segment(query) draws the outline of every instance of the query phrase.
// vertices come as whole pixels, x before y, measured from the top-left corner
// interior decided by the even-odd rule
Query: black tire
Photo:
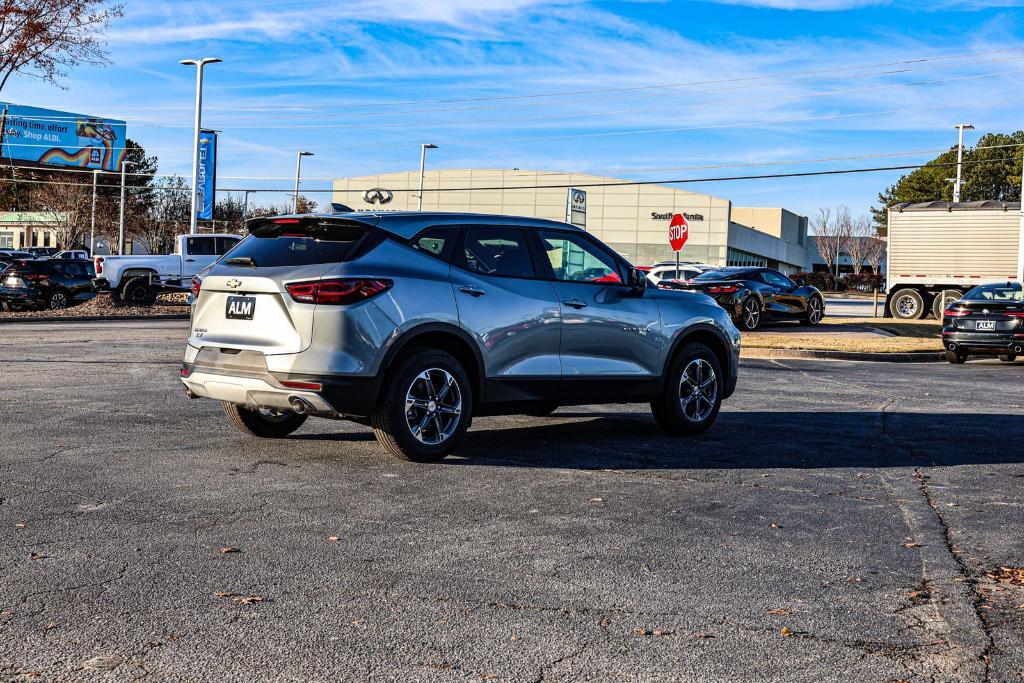
[[[816,326],[824,316],[824,309],[823,302],[816,296],[810,299],[808,303],[808,310],[806,314],[800,321],[801,324],[807,326]]]
[[[460,363],[448,353],[432,349],[420,349],[389,374],[377,406],[369,417],[377,440],[384,449],[397,458],[417,462],[431,462],[440,460],[453,451],[462,439],[472,419],[473,394],[468,375]],[[406,409],[409,397],[423,403]],[[416,422],[422,438],[416,435],[412,422]],[[443,385],[449,377],[451,381],[446,391]]]
[[[222,406],[225,414],[232,425],[243,433],[264,438],[283,438],[293,433],[305,422],[308,416],[299,414],[289,411],[277,415],[265,414],[259,411],[242,405],[224,402]]]
[[[150,285],[146,276],[135,276],[124,279],[117,291],[121,303],[127,306],[146,307],[152,306],[156,301],[158,290]]]
[[[947,361],[952,364],[964,364],[968,358],[968,354],[964,352],[948,350],[945,352]]]
[[[903,289],[896,292],[891,299],[889,306],[891,315],[895,318],[904,320],[919,319],[923,318],[926,313],[924,299],[919,291],[912,289]]]
[[[942,321],[943,317],[944,309],[942,305],[942,291],[933,298],[932,307],[932,314],[936,320]],[[947,297],[945,301],[947,306],[963,297],[963,293],[959,290],[953,289],[945,290]]]
[[[1015,354],[1000,354],[998,357],[1001,362],[1005,362],[1009,363],[1011,362],[1015,362],[1017,357]]]
[[[705,432],[714,422],[719,412],[725,388],[723,371],[716,356],[708,347],[698,343],[689,343],[684,346],[672,362],[666,377],[662,395],[651,403],[651,410],[658,425],[670,435],[696,435]],[[708,385],[707,389],[694,393],[687,387],[698,387],[701,378],[713,380],[713,385]],[[706,373],[708,368],[715,374],[709,379]],[[687,402],[683,400],[683,391],[687,391]],[[713,386],[713,397],[708,395]],[[682,377],[687,372],[687,381]],[[700,374],[697,369],[702,370],[704,374]]]
[[[751,295],[743,302],[741,313],[737,324],[742,330],[749,331],[755,331],[760,325],[763,314],[763,311],[759,301],[756,296]]]
[[[68,308],[71,304],[71,299],[69,295],[66,291],[60,289],[56,289],[47,296],[46,307],[49,310],[60,310]]]

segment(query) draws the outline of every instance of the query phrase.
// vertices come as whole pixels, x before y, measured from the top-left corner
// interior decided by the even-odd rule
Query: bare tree
[[[811,231],[818,251],[827,266],[830,273],[834,271],[841,250],[842,240],[838,217],[831,207],[822,207],[810,220]]]
[[[67,69],[81,63],[99,65],[107,63],[107,55],[99,36],[112,19],[122,16],[122,6],[108,4],[106,0],[0,0],[0,92],[12,75],[18,73],[34,76],[59,86],[59,79],[67,75]]]
[[[175,236],[185,232],[189,229],[190,196],[186,182],[180,176],[175,176],[150,187],[145,197],[138,199],[135,214],[139,218],[133,221],[131,235],[144,242],[151,253],[168,253],[173,245]]]
[[[850,257],[854,274],[859,275],[863,269],[865,260],[868,252],[871,247],[870,241],[874,239],[876,232],[873,225],[873,220],[870,216],[862,215],[850,221],[848,234],[844,235],[844,244],[842,248]]]
[[[885,238],[873,237],[866,240],[868,246],[865,255],[865,259],[872,269],[873,273],[878,274],[882,262],[885,260],[887,252],[887,242]]]
[[[32,190],[31,203],[35,210],[46,215],[47,220],[40,226],[53,232],[57,246],[63,249],[77,248],[84,243],[84,238],[89,231],[91,212],[91,189],[77,183],[61,182],[39,184]]]

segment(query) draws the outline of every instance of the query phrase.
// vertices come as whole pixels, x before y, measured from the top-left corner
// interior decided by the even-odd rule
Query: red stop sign
[[[681,214],[675,214],[670,221],[669,232],[669,241],[672,249],[676,252],[680,251],[685,244],[688,238],[688,223],[685,217]]]

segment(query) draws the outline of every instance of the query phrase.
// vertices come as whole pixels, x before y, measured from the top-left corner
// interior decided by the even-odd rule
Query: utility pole
[[[974,125],[961,123],[954,126],[958,132],[958,147],[956,173],[956,177],[953,192],[953,202],[956,203],[960,202],[961,198],[962,167],[963,151],[963,137],[965,129],[970,130],[974,129]]]
[[[125,246],[126,242],[125,237],[125,215],[126,193],[126,169],[128,165],[136,165],[132,162],[123,159],[121,166],[121,178],[120,201],[119,232],[119,255],[124,255]]]
[[[313,156],[314,153],[306,151],[299,151],[297,154],[297,160],[295,182],[295,190],[293,200],[293,213],[298,213],[298,202],[300,185],[301,167],[302,158],[305,156]]]
[[[91,207],[91,226],[90,233],[89,254],[90,258],[94,257],[95,245],[95,228],[96,214],[97,192],[97,182],[100,169],[93,169],[93,176],[92,198]]]
[[[1017,270],[1016,274],[1018,283],[1024,283],[1024,165],[1022,165],[1021,184],[1021,219],[1018,255]]]
[[[194,142],[193,157],[191,202],[190,233],[195,235],[197,231],[198,195],[198,188],[197,184],[200,155],[201,116],[203,79],[204,65],[221,62],[220,58],[204,58],[196,60],[194,59],[182,60],[178,63],[185,65],[192,65],[196,67],[196,87],[194,125]]]
[[[427,149],[436,149],[439,147],[434,144],[421,144],[421,158],[419,180],[418,210],[423,211],[424,175],[425,177],[425,155]]]

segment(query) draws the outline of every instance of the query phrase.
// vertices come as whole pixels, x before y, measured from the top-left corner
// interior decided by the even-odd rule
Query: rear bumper
[[[952,332],[947,330],[943,332],[943,346],[949,350],[960,350],[973,353],[1004,354],[1004,353],[1017,354],[1024,353],[1024,334],[1014,333],[997,333],[991,334],[972,332]]]
[[[193,396],[258,407],[289,409],[294,398],[300,398],[314,408],[311,412],[332,416],[368,416],[376,404],[380,388],[379,378],[372,376],[315,375],[269,372],[262,354],[245,355],[241,353],[227,356],[224,360],[210,358],[208,353],[196,357],[196,362],[182,364],[181,380]],[[318,391],[291,388],[283,385],[281,381],[310,382],[321,385],[322,389]]]
[[[105,278],[92,278],[92,284],[95,291],[104,291],[110,288],[109,281]]]
[[[0,287],[0,302],[22,306],[38,306],[44,303],[45,298],[40,290],[33,288],[22,288]]]

